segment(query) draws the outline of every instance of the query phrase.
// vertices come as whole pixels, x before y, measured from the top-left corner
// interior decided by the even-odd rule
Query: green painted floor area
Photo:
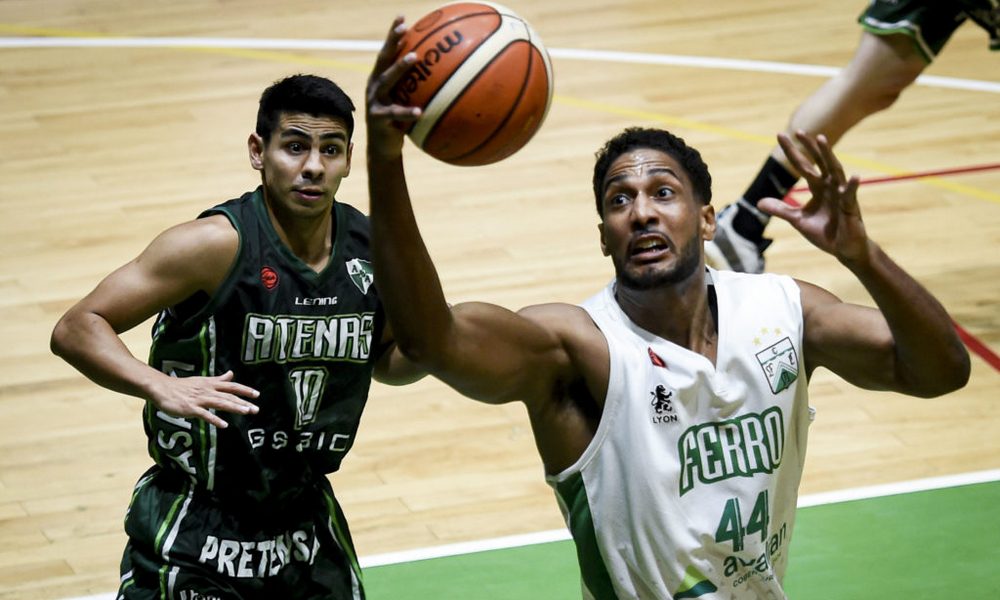
[[[785,583],[789,597],[794,600],[843,600],[868,599],[1000,600],[1000,482],[993,482],[826,505],[800,509],[791,549],[791,560]],[[565,541],[370,568],[365,570],[365,581],[369,600],[574,600],[580,598],[579,573],[572,544]]]

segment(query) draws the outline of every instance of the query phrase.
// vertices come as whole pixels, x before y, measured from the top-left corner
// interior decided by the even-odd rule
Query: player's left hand
[[[402,39],[407,29],[402,16],[398,16],[393,21],[384,44],[379,53],[367,84],[366,95],[366,119],[368,130],[369,152],[383,157],[394,158],[401,155],[404,133],[407,126],[418,119],[421,113],[419,108],[394,104],[390,94],[393,87],[396,83],[416,61],[416,55],[410,52],[396,60]]]
[[[808,240],[820,249],[833,255],[846,264],[865,259],[868,252],[868,238],[862,218],[857,198],[859,180],[857,176],[846,177],[842,166],[824,135],[812,136],[800,130],[795,135],[808,157],[783,133],[778,135],[779,144],[793,166],[807,183],[813,198],[801,206],[795,206],[775,198],[763,198],[757,206],[763,211],[787,221]]]

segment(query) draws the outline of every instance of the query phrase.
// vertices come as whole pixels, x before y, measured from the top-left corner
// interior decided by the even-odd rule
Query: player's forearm
[[[964,386],[969,377],[970,362],[968,353],[956,332],[951,318],[937,299],[886,255],[878,245],[869,240],[865,259],[845,263],[863,284],[885,317],[893,336],[895,351],[895,376],[901,392],[928,397],[948,393]]]
[[[71,314],[62,318],[53,331],[50,342],[51,350],[91,380],[107,389],[146,400],[151,398],[151,393],[156,381],[165,375],[139,360],[131,353],[107,322],[93,314]]]
[[[437,357],[444,346],[444,335],[449,329],[452,318],[435,268],[420,234],[410,201],[401,158],[388,159],[377,156],[370,152],[368,161],[373,260],[377,285],[391,325],[396,342],[407,357],[421,365]]]

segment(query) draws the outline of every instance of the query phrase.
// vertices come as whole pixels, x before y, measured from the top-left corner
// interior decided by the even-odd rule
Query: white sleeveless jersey
[[[781,583],[787,563],[810,416],[805,372],[801,365],[802,317],[799,289],[791,278],[772,275],[750,275],[710,270],[718,305],[718,353],[715,367],[707,358],[651,334],[630,321],[614,299],[614,283],[582,304],[606,337],[610,352],[609,386],[598,430],[580,459],[565,471],[549,478],[577,547],[585,598],[698,599],[713,600],[786,598]]]

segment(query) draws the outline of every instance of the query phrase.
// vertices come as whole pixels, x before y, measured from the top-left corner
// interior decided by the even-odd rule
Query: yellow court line
[[[649,121],[714,135],[730,139],[750,142],[770,148],[776,145],[775,137],[763,136],[695,120],[562,95],[556,95],[552,100],[558,104],[635,119]],[[207,47],[192,45],[174,49],[224,55],[259,60],[344,69],[360,73],[367,73],[371,66],[337,60],[320,58],[284,51]],[[75,37],[95,39],[117,39],[125,36],[114,36],[82,31],[15,25],[0,23],[0,32],[24,35],[52,37]],[[1000,194],[936,177],[928,177],[916,180],[933,187],[1000,204]],[[876,161],[838,152],[838,154],[845,164],[894,176],[907,175],[907,171]]]
[[[15,34],[26,35],[49,37],[70,37],[93,38],[98,39],[115,37],[97,33],[81,31],[52,28],[43,28],[4,23],[0,23],[0,32]]]
[[[554,100],[566,105],[631,118],[645,120],[737,140],[746,141],[772,147],[776,145],[776,138],[753,134],[734,129],[679,117],[675,117],[655,112],[627,108],[611,104],[591,101],[567,96],[557,95]],[[942,189],[1000,204],[1000,195],[980,188],[957,183],[937,177],[926,177],[914,180]],[[901,176],[910,172],[889,165],[861,157],[843,153],[838,151],[837,155],[847,165],[883,173],[892,176]]]
[[[571,106],[619,116],[656,122],[668,125],[739,140],[771,145],[777,145],[776,138],[754,134],[685,118],[665,115],[661,113],[647,111],[623,107],[607,103],[593,101],[561,95],[556,95],[553,100],[562,104]]]

